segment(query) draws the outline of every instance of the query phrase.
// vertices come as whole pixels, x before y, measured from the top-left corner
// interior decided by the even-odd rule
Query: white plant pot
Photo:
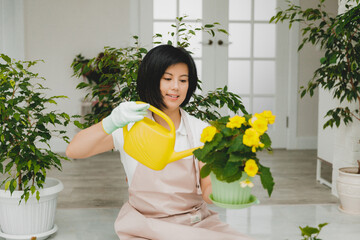
[[[357,167],[347,167],[339,169],[339,175],[337,179],[337,189],[340,201],[339,209],[343,212],[350,214],[356,215],[360,215],[360,174],[356,174],[358,169]]]
[[[19,206],[19,201],[24,191],[14,191],[12,195],[10,195],[10,191],[4,191],[4,189],[0,189],[0,236],[8,240],[31,240],[32,237],[36,237],[37,240],[45,239],[57,231],[57,226],[54,224],[58,193],[62,191],[64,187],[60,180],[52,178],[46,178],[46,183],[44,184],[44,188],[39,190],[40,194],[40,199],[38,202],[35,196],[31,196],[25,205],[24,199]]]

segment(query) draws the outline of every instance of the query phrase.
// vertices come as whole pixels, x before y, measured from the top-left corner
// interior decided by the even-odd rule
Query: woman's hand
[[[148,109],[150,105],[148,104],[138,104],[134,102],[124,102],[120,104],[116,108],[112,110],[111,114],[102,120],[102,124],[104,131],[108,134],[110,134],[117,129],[125,126],[132,122],[136,122],[142,120],[147,113],[147,109]]]

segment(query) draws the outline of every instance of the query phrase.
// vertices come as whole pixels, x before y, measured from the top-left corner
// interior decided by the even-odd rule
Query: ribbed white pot
[[[38,202],[35,196],[31,196],[26,203],[23,200],[19,206],[19,201],[24,191],[14,191],[12,195],[10,195],[10,191],[4,191],[4,189],[0,189],[0,225],[1,229],[0,236],[7,239],[25,240],[29,240],[33,237],[37,237],[37,240],[45,239],[55,232],[58,228],[54,224],[58,193],[62,191],[64,187],[60,180],[52,178],[46,178],[46,183],[44,184],[44,188],[39,190],[40,194],[40,199]]]
[[[356,174],[358,169],[359,168],[353,167],[339,168],[339,175],[337,179],[337,189],[340,201],[340,210],[344,212],[349,214],[360,215],[360,174]]]

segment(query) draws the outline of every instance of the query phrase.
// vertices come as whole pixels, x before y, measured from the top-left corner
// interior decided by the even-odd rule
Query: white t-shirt
[[[123,130],[121,127],[112,133],[115,149],[120,152],[120,158],[122,162],[128,181],[128,185],[130,186],[135,170],[139,162],[134,159],[125,152],[123,148],[124,143]],[[193,135],[194,148],[203,145],[200,141],[201,134],[204,128],[208,126],[209,124],[198,119],[194,117],[183,111],[186,115]],[[182,117],[180,124],[176,132],[176,137],[174,151],[179,152],[191,148],[188,139],[187,134],[184,123]],[[128,125],[129,131],[134,123]]]

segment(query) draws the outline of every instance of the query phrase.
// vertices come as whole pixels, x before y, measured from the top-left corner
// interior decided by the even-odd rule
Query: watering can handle
[[[170,133],[176,134],[175,133],[175,127],[172,120],[163,112],[160,110],[156,108],[151,105],[150,104],[149,110],[163,118],[168,124],[170,128]],[[127,125],[123,127],[124,137],[127,135],[128,131],[128,125]],[[147,104],[144,102],[140,101],[136,101],[137,104]]]
[[[151,105],[150,104],[149,110],[158,115],[162,118],[168,123],[170,130],[171,133],[175,133],[175,127],[172,120],[168,117],[165,113]],[[137,104],[147,104],[144,102],[140,101],[136,101]]]

